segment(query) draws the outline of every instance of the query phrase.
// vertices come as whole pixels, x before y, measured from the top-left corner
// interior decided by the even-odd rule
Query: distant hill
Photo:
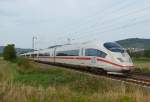
[[[18,54],[29,52],[34,51],[32,49],[28,49],[16,48],[17,55]],[[0,53],[2,53],[4,48],[4,46],[0,46]]]
[[[16,48],[16,52],[19,54],[30,52],[34,51],[32,50],[34,49],[28,49]]]
[[[150,39],[146,39],[134,38],[131,38],[123,40],[115,41],[124,47],[125,48],[139,48],[146,49],[150,49]]]

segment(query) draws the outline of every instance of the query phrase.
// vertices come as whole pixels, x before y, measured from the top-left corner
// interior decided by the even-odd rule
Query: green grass
[[[100,77],[96,77],[71,70],[65,69],[58,67],[51,66],[43,64],[36,63],[31,61],[27,61],[26,59],[22,59],[18,61],[16,61],[16,63],[9,62],[3,61],[5,60],[0,59],[0,101],[5,102],[148,102],[150,101],[150,97],[149,90],[145,90],[131,85],[126,85],[126,84],[105,79]]]
[[[23,74],[21,73],[17,73],[17,75],[15,77],[14,81],[16,82],[20,82],[26,84],[31,84],[37,86],[37,85],[41,85],[46,87],[50,85],[54,85],[52,86],[57,85],[66,84],[72,82],[76,80],[80,80],[84,78],[85,76],[77,74],[79,75],[77,77],[75,73],[74,74],[69,72],[67,72],[61,69],[55,68],[57,69],[48,69],[44,71],[39,72],[27,73]]]
[[[35,63],[36,62],[32,62],[32,65],[30,65],[30,68],[27,68],[19,67],[15,64],[11,65],[13,66],[14,77],[15,76],[13,80],[14,82],[30,85],[37,86],[42,85],[40,86],[48,87],[49,85],[54,86],[60,86],[69,84],[74,82],[78,80],[84,80],[88,79],[88,76],[73,72],[74,71],[65,70],[61,68],[47,65]]]
[[[147,72],[145,73],[150,72],[150,58],[139,58],[137,59],[133,59],[134,64],[135,68],[135,71],[143,72]]]
[[[35,63],[36,66],[32,66],[32,68],[29,68],[31,70],[32,69],[32,71],[25,71],[25,73],[23,73],[21,69],[21,72],[19,67],[14,64],[13,67],[13,71],[15,76],[13,80],[16,83],[23,83],[21,84],[36,86],[36,87],[41,86],[45,87],[45,88],[49,86],[56,86],[58,87],[63,86],[67,86],[71,89],[78,92],[86,94],[90,93],[95,92],[100,89],[103,89],[102,92],[108,91],[107,88],[108,87],[104,84],[108,83],[112,86],[114,85],[110,82],[106,80],[101,81],[100,82],[98,78],[93,77],[83,74],[69,70],[67,70],[57,67],[40,64]],[[33,61],[32,63],[34,63]],[[46,70],[45,68],[46,66]],[[23,70],[25,70],[24,68]],[[117,86],[116,88],[118,88]]]
[[[0,82],[4,82],[2,81],[7,82],[12,81],[14,76],[10,67],[10,63],[2,60],[1,58],[0,61]]]

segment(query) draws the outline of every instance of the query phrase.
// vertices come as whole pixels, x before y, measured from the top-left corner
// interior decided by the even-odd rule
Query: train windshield
[[[124,53],[125,51],[123,47],[116,43],[110,42],[107,43],[106,44],[105,42],[104,47],[113,52],[117,52]]]

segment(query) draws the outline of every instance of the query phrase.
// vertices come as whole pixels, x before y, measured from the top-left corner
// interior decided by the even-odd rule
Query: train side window
[[[38,55],[36,54],[31,54],[32,57],[36,57]]]
[[[67,56],[67,54],[63,51],[59,51],[61,52],[57,52],[56,56]]]
[[[39,56],[50,56],[50,53],[39,53]]]
[[[69,50],[71,51],[67,51],[67,55],[70,56],[79,56],[79,50]]]
[[[50,56],[50,53],[44,53],[44,56]]]
[[[85,56],[96,56],[105,58],[107,54],[105,52],[95,49],[86,49],[85,52]]]
[[[70,50],[66,51],[61,51],[57,52],[56,56],[79,56],[79,50]]]
[[[30,57],[29,53],[27,56],[26,54],[26,57]]]

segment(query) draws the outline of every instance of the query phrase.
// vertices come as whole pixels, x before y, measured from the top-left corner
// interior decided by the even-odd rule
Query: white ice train
[[[118,74],[123,75],[130,72],[133,68],[133,64],[131,59],[127,52],[126,53],[125,49],[115,42],[109,42],[103,43],[98,41],[94,41],[94,42],[83,43],[77,44],[63,45],[50,47],[50,48],[32,52],[21,54],[21,56],[24,56],[34,60],[49,63],[59,64],[75,66],[79,66],[82,68],[97,69],[95,70],[100,71],[98,70],[106,72],[109,74]]]

